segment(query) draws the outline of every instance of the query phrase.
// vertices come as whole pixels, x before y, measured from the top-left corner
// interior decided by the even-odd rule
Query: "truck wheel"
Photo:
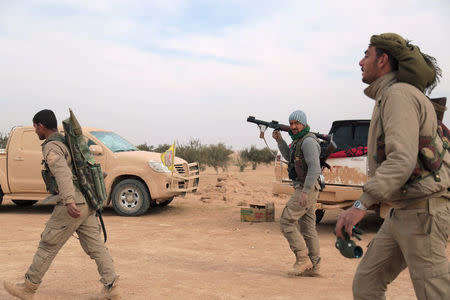
[[[174,198],[173,196],[172,198],[170,198],[164,201],[157,204],[157,207],[164,207],[171,203]]]
[[[320,222],[322,219],[325,213],[325,210],[321,209],[316,209],[315,213],[316,217],[316,224],[320,223]]]
[[[33,200],[12,200],[12,202],[13,202],[17,205],[23,207],[31,206],[38,202],[39,201]]]
[[[148,191],[145,185],[139,181],[134,179],[125,179],[117,184],[114,188],[112,192],[112,203],[115,210],[119,215],[126,216],[138,216],[144,214],[148,209],[150,205],[150,196]]]

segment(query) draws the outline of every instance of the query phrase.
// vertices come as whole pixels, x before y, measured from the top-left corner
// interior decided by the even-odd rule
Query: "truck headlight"
[[[170,173],[171,172],[162,162],[158,162],[150,160],[148,163],[149,165],[154,171],[159,172],[166,172]]]

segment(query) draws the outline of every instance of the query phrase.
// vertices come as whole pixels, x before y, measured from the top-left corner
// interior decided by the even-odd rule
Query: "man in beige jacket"
[[[32,299],[47,270],[58,252],[72,235],[76,232],[83,250],[96,262],[101,279],[100,281],[104,286],[100,293],[90,299],[118,299],[119,295],[117,286],[118,278],[115,272],[113,261],[108,250],[101,239],[99,225],[94,211],[87,203],[83,195],[75,186],[73,180],[75,178],[72,172],[72,160],[67,146],[62,142],[63,138],[57,130],[57,120],[52,110],[42,110],[33,117],[33,125],[40,140],[45,140],[42,146],[44,160],[55,179],[58,191],[58,201],[46,226],[41,236],[41,240],[31,265],[25,275],[24,282],[15,284],[4,282],[5,289],[12,295],[22,299]]]
[[[342,230],[351,235],[352,229],[365,215],[365,210],[375,204],[392,206],[387,215],[379,231],[370,243],[366,254],[358,266],[353,283],[353,291],[354,299],[385,299],[386,286],[395,279],[399,273],[407,267],[418,299],[450,299],[450,287],[449,264],[446,252],[450,218],[450,206],[448,189],[450,185],[450,156],[448,152],[448,141],[438,134],[438,125],[435,111],[431,102],[424,93],[432,90],[437,83],[440,72],[435,59],[421,52],[417,46],[413,45],[397,34],[388,33],[372,36],[364,57],[360,62],[363,82],[369,84],[364,93],[375,101],[368,139],[369,180],[364,186],[364,193],[355,203],[353,207],[342,213],[337,222],[336,229],[337,235],[343,238]]]

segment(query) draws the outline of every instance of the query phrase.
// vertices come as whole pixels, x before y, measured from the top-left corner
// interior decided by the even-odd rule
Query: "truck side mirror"
[[[103,154],[103,150],[101,146],[97,145],[92,145],[88,147],[90,148],[89,149],[93,155],[101,155]]]

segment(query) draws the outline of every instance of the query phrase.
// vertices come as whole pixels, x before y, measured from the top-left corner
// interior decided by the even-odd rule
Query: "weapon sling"
[[[105,226],[103,220],[102,215],[100,210],[97,210],[96,213],[96,215],[99,219],[101,225],[104,238],[104,243],[106,243],[107,239],[107,235]]]

